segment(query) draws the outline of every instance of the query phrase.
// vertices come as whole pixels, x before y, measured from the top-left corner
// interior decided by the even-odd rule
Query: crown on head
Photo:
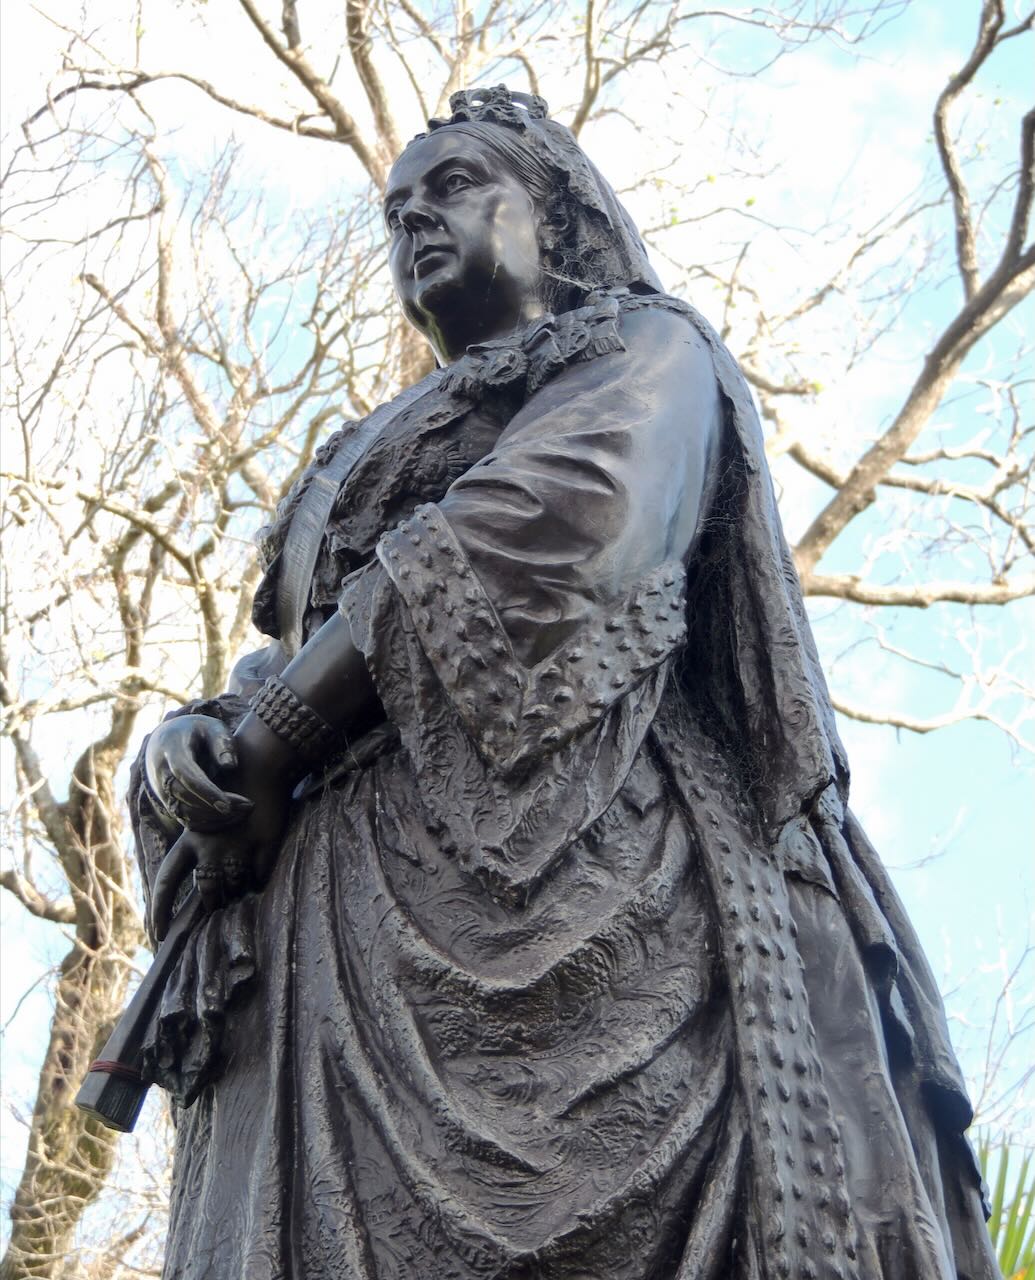
[[[493,123],[519,129],[527,128],[528,121],[546,119],[548,115],[548,106],[544,99],[536,95],[510,91],[506,86],[500,85],[490,88],[477,88],[458,91],[450,96],[449,103],[452,115],[449,119],[431,119],[428,127],[435,129],[462,122]]]

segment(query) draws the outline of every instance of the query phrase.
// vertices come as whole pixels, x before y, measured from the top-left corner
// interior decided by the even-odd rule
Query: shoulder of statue
[[[620,315],[651,309],[663,311],[681,316],[689,320],[694,320],[698,314],[689,304],[671,295],[659,292],[636,292],[626,287],[615,287],[595,292],[588,297],[587,304],[602,299],[610,299],[617,303]]]
[[[620,316],[651,310],[657,312],[678,316],[691,325],[712,348],[723,348],[722,341],[707,319],[689,303],[672,295],[659,292],[636,292],[624,287],[605,290],[591,295],[587,301],[591,302],[599,298],[608,298],[617,302]]]
[[[690,305],[675,297],[661,293],[637,293],[625,287],[613,287],[594,291],[588,295],[583,306],[558,316],[546,316],[525,333],[522,346],[528,357],[527,388],[529,395],[566,367],[612,353],[627,350],[621,322],[625,316],[650,310],[678,316],[695,328],[707,340],[711,331],[707,323]]]

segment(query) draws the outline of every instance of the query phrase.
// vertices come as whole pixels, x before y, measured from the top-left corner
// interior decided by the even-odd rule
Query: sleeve
[[[515,417],[493,451],[453,485],[439,507],[523,662],[532,665],[576,632],[599,608],[619,601],[645,574],[667,562],[686,562],[692,546],[720,433],[720,397],[705,340],[680,316],[653,307],[625,314],[620,336],[625,349],[567,369],[538,392]]]
[[[616,350],[565,368],[532,396],[501,435],[494,450],[455,482],[438,504],[425,506],[382,538],[377,553],[383,572],[365,570],[347,583],[341,606],[367,659],[388,714],[413,715],[391,688],[406,687],[408,663],[387,651],[388,615],[398,601],[406,615],[405,633],[413,637],[483,757],[505,773],[578,735],[648,680],[685,638],[685,568],[709,498],[724,418],[713,365],[704,341],[683,317],[655,307],[624,314]]]

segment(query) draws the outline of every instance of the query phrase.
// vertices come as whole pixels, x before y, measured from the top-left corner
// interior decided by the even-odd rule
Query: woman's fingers
[[[194,872],[195,884],[199,895],[207,911],[211,912],[223,906],[225,901],[223,861],[218,843],[211,839],[202,838],[195,842],[197,851],[197,860]]]
[[[214,779],[224,772],[235,769],[238,757],[234,737],[229,728],[217,719],[205,716],[183,716],[164,722],[149,738],[145,756],[148,779],[162,806],[181,824],[199,830],[218,830],[240,820],[251,808],[251,803],[246,797],[224,790]]]
[[[222,861],[223,887],[227,896],[236,897],[244,893],[248,886],[248,879],[249,863],[247,859],[235,853],[224,855]]]
[[[159,942],[164,939],[172,919],[174,903],[181,883],[197,861],[197,850],[189,832],[185,832],[175,842],[163,860],[154,881],[151,908],[151,926],[153,934]]]
[[[231,769],[236,767],[238,760],[238,756],[235,738],[231,730],[221,722],[213,720],[211,728],[207,728],[206,736],[207,746],[212,759],[220,768]]]
[[[197,891],[206,911],[213,912],[247,890],[251,882],[251,862],[244,848],[228,842],[225,838],[185,831],[176,841],[163,861],[155,878],[152,895],[151,918],[152,933],[159,942],[163,940],[172,921],[174,903],[183,881],[192,870]]]
[[[167,770],[166,789],[171,789],[175,800],[196,809],[212,812],[213,816],[232,820],[251,808],[251,802],[242,796],[225,791],[213,781],[192,756],[176,751],[170,754],[166,763]]]
[[[197,831],[217,831],[240,821],[252,808],[252,802],[246,797],[237,793],[224,791],[215,784],[192,762],[183,771],[179,765],[176,772],[170,764],[163,782],[163,801],[181,824]]]

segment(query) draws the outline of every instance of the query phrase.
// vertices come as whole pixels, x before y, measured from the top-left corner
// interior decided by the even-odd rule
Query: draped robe
[[[147,1053],[147,1072],[173,1093],[178,1129],[167,1280],[757,1280],[770,1277],[989,1280],[997,1274],[982,1221],[979,1177],[962,1133],[971,1117],[934,983],[889,880],[847,807],[848,772],[766,473],[756,419],[737,367],[700,316],[665,295],[606,290],[509,340],[475,348],[387,416],[339,488],[308,583],[304,635],[341,608],[365,657],[388,719],[301,787],[270,883],[206,919],[167,988]],[[238,722],[247,690],[285,658],[276,602],[291,562],[289,533],[309,487],[362,426],[353,423],[326,444],[262,541],[268,567],[254,614],[275,645],[237,670],[237,693],[186,708]],[[172,834],[137,768],[131,793],[145,882],[149,886]],[[677,388],[680,430],[657,404]]]

